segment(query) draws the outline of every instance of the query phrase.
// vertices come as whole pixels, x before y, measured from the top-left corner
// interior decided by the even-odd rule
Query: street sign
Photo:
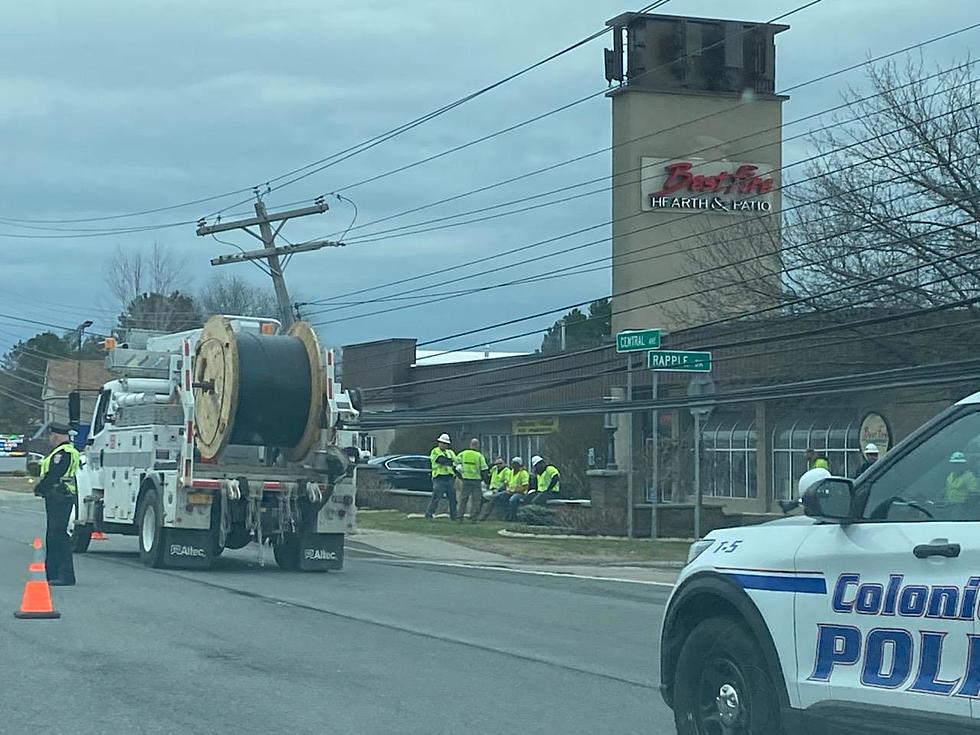
[[[650,351],[647,355],[647,367],[652,370],[659,371],[711,372],[711,352],[679,351]]]
[[[616,337],[616,349],[618,353],[649,350],[659,348],[661,343],[661,330],[657,329],[649,330],[634,330],[619,332]]]

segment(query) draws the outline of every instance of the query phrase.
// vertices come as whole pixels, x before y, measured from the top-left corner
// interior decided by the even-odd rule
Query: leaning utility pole
[[[284,277],[280,256],[316,250],[326,247],[341,247],[343,243],[325,240],[318,240],[278,247],[274,242],[288,219],[326,212],[329,208],[322,196],[316,199],[313,206],[276,213],[269,215],[261,198],[257,195],[255,206],[256,217],[212,225],[206,225],[204,220],[198,221],[197,236],[204,236],[240,228],[263,243],[263,249],[245,252],[240,254],[220,256],[211,260],[212,266],[265,259],[273,282],[281,322],[285,329],[294,321],[290,299]],[[274,231],[270,224],[274,222],[280,222]],[[248,228],[259,227],[259,234]]]

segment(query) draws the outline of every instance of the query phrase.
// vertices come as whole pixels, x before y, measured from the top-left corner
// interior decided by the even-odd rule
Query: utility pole
[[[325,240],[316,240],[294,245],[276,246],[276,239],[286,222],[290,219],[327,212],[329,208],[322,196],[316,199],[313,206],[269,214],[262,199],[257,195],[255,206],[256,217],[212,225],[206,225],[203,220],[198,222],[197,235],[204,236],[239,228],[259,240],[264,247],[260,250],[250,251],[239,254],[220,256],[211,260],[212,266],[265,259],[273,282],[280,320],[284,328],[288,328],[294,320],[293,309],[284,278],[281,257],[300,252],[306,252],[328,247],[342,247],[343,243]],[[251,228],[256,226],[260,229],[258,234]],[[273,230],[273,222],[279,222],[278,226]]]

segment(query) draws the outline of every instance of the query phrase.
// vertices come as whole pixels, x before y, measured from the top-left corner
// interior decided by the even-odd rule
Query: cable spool
[[[295,322],[285,335],[261,335],[248,332],[235,333],[228,319],[215,315],[206,322],[196,348],[194,368],[194,385],[197,446],[203,459],[214,459],[228,444],[285,448],[288,460],[300,461],[308,455],[318,437],[324,404],[323,391],[324,378],[318,341],[310,326],[304,322]]]

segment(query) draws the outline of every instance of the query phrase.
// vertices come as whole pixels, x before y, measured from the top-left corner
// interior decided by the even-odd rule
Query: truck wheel
[[[162,525],[162,511],[158,493],[155,487],[150,487],[145,492],[137,514],[137,518],[140,558],[148,567],[159,568],[163,566],[164,532]]]
[[[296,571],[299,569],[300,553],[300,540],[298,534],[285,534],[281,540],[277,540],[273,542],[273,549],[276,562],[281,569],[288,571]]]
[[[705,620],[698,624],[690,634],[681,649],[674,681],[674,713],[678,735],[779,735],[784,732],[780,722],[778,697],[773,678],[754,638],[745,628],[733,619],[717,617]]]
[[[72,551],[78,554],[85,553],[89,547],[93,531],[93,526],[85,524],[72,524],[69,530],[69,534]]]

